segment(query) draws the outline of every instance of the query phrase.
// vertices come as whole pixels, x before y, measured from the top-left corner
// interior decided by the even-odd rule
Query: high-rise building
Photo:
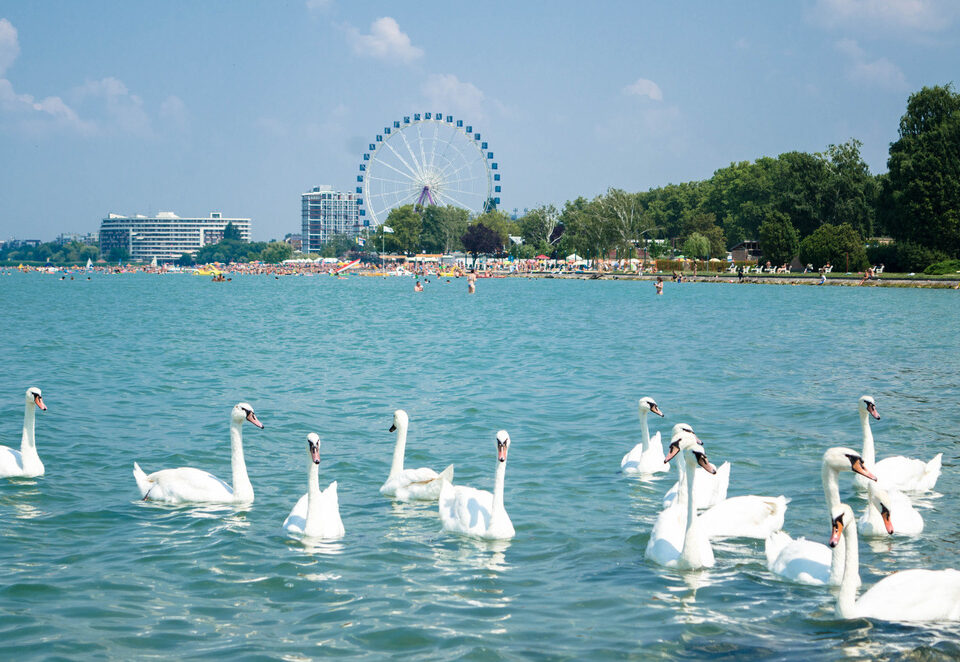
[[[237,229],[241,240],[250,241],[251,220],[247,218],[225,218],[218,212],[212,212],[208,218],[181,218],[171,212],[159,212],[155,218],[141,215],[125,216],[110,213],[102,222],[99,235],[101,254],[108,257],[114,248],[126,250],[131,260],[145,262],[154,259],[168,262],[176,260],[184,253],[194,253],[205,245],[217,243],[223,238],[225,228],[230,222]]]
[[[306,253],[319,253],[322,245],[336,235],[358,236],[363,228],[370,221],[360,221],[359,208],[360,194],[334,191],[331,186],[318,186],[301,195],[302,209],[302,251]]]

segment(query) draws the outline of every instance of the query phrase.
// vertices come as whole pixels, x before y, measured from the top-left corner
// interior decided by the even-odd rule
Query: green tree
[[[844,224],[837,226],[825,223],[800,243],[800,258],[802,262],[812,264],[815,269],[830,263],[839,270],[847,269],[848,264],[851,271],[863,270],[869,265],[863,240],[857,231],[850,224]]]
[[[926,87],[910,96],[906,112],[900,120],[899,139],[891,145],[887,164],[889,172],[886,182],[887,189],[880,198],[893,205],[886,217],[887,230],[899,242],[909,242],[956,257],[960,256],[960,95],[948,86]]]
[[[415,210],[414,205],[405,205],[391,210],[384,224],[392,229],[394,233],[387,233],[384,237],[382,224],[378,229],[375,239],[377,247],[384,245],[386,251],[397,251],[405,253],[416,253],[420,248],[420,237],[422,230],[422,222],[421,215]]]
[[[432,253],[447,253],[463,248],[459,238],[465,233],[469,223],[469,212],[462,208],[450,205],[446,206],[437,206],[429,205],[422,211],[422,231],[420,237],[420,247],[423,252]]]
[[[291,257],[293,250],[291,246],[285,242],[273,241],[266,245],[259,253],[259,260],[268,263],[280,263]]]
[[[710,253],[710,244],[708,238],[697,232],[692,232],[684,243],[682,250],[685,257],[701,259],[707,258]]]
[[[559,238],[556,231],[560,224],[560,216],[558,210],[552,205],[543,205],[529,211],[523,218],[519,219],[520,231],[526,245],[535,246],[545,250]]]
[[[112,262],[125,261],[129,260],[130,254],[128,249],[124,247],[116,246],[110,250],[108,258]]]
[[[789,263],[797,253],[799,248],[799,239],[798,234],[787,214],[779,211],[771,211],[761,224],[758,231],[759,241],[764,257],[774,265]]]
[[[223,239],[228,240],[241,240],[241,235],[240,231],[232,222],[228,222],[224,230]]]
[[[485,225],[480,221],[476,221],[468,227],[466,233],[461,237],[461,241],[467,251],[475,256],[482,254],[492,254],[500,252],[503,248],[503,243],[500,234],[495,230]]]

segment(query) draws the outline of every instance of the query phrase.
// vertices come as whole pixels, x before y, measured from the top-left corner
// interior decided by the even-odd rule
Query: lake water
[[[240,277],[226,284],[186,275],[94,275],[90,281],[31,274],[0,276],[0,443],[18,448],[25,388],[39,385],[50,410],[37,413],[37,444],[47,472],[40,480],[0,480],[0,659],[307,659],[320,657],[441,659],[870,658],[913,651],[960,655],[960,624],[922,626],[836,619],[831,591],[779,582],[766,568],[761,541],[715,543],[716,568],[698,573],[660,568],[643,559],[649,531],[674,474],[646,484],[619,473],[620,457],[640,440],[636,400],[654,396],[667,418],[651,420],[653,432],[683,421],[692,423],[714,463],[733,463],[729,493],[789,496],[785,530],[824,542],[830,533],[818,476],[823,449],[833,445],[860,446],[857,398],[872,393],[883,418],[873,424],[879,457],[901,453],[926,459],[945,453],[937,494],[922,503],[926,529],[921,537],[860,544],[864,587],[896,569],[958,567],[960,481],[956,467],[960,392],[960,297],[955,291],[667,283],[664,297],[655,296],[653,283],[543,280],[480,280],[476,296],[467,296],[465,280],[429,283],[424,294],[414,294],[410,278]],[[406,467],[456,465],[456,483],[492,489],[498,428],[512,435],[504,494],[517,536],[508,543],[474,543],[442,533],[435,506],[395,504],[377,493],[389,469],[395,436],[387,431],[397,407],[411,415]],[[141,502],[131,471],[135,459],[148,471],[188,464],[230,479],[229,412],[240,400],[251,402],[266,429],[244,426],[244,447],[257,501],[248,509],[168,507]],[[322,436],[321,484],[338,480],[345,539],[309,548],[281,533],[280,525],[306,486],[306,434]],[[863,507],[845,473],[840,493],[859,512]]]

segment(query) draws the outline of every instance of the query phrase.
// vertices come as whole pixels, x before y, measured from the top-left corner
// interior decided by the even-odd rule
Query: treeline
[[[292,247],[288,243],[275,241],[267,242],[246,242],[241,239],[240,231],[230,221],[225,228],[223,239],[217,243],[204,246],[193,254],[187,253],[182,254],[178,261],[179,265],[186,266],[201,264],[262,261],[268,263],[278,263],[291,257],[293,253]]]
[[[94,261],[98,260],[100,256],[99,246],[74,241],[62,245],[56,242],[50,242],[42,243],[37,246],[0,247],[0,261],[35,263],[74,264],[78,265],[85,264],[88,258]]]
[[[573,253],[586,257],[634,257],[643,246],[655,257],[668,248],[693,258],[724,258],[730,249],[743,240],[758,240],[765,259],[777,265],[798,259],[817,268],[828,262],[855,270],[883,262],[889,271],[920,271],[932,264],[960,256],[960,96],[949,86],[926,87],[910,96],[899,129],[899,139],[890,146],[887,174],[872,175],[860,154],[861,143],[853,139],[841,145],[831,145],[822,153],[791,152],[721,168],[708,180],[669,185],[636,194],[615,188],[590,200],[580,197],[566,203],[561,211],[546,204],[515,220],[495,209],[470,220],[465,211],[454,207],[428,207],[420,211],[409,205],[392,210],[385,224],[394,231],[385,235],[382,226],[369,236],[365,249],[409,252],[506,252],[526,259],[542,253],[557,258]],[[870,241],[885,236],[894,238],[894,243]],[[522,237],[522,246],[510,241],[509,236]]]

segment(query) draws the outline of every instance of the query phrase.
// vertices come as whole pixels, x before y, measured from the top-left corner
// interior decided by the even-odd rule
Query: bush
[[[930,265],[924,269],[924,273],[930,275],[939,275],[952,274],[960,272],[960,260],[952,259],[954,260],[944,260]]]
[[[916,243],[907,241],[901,241],[896,244],[897,252],[898,269],[903,272],[920,272],[925,270],[929,266],[947,260],[949,256],[942,251],[926,247]]]
[[[845,223],[838,226],[824,224],[801,242],[800,251],[800,262],[812,264],[815,269],[823,266],[828,262],[832,264],[837,271],[849,269],[850,272],[860,271],[865,269],[869,266],[863,241],[858,232],[850,225]]]
[[[883,263],[885,271],[896,272],[902,272],[899,263],[896,244],[886,244],[882,245],[870,245],[866,247],[867,258],[871,265],[878,266]]]

